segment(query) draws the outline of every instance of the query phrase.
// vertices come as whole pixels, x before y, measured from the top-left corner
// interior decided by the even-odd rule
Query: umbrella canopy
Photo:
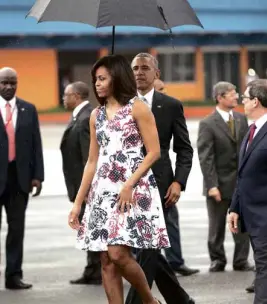
[[[113,49],[114,45],[115,26],[144,26],[158,28],[164,30],[170,29],[173,27],[183,25],[195,25],[203,27],[187,0],[37,0],[30,11],[27,16],[35,17],[38,22],[51,21],[65,21],[85,23],[93,26],[97,28],[109,26],[113,26]]]

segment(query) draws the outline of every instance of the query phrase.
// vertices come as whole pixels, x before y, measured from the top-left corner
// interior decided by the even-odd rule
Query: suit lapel
[[[219,114],[217,110],[215,110],[214,114],[214,118],[217,125],[218,127],[219,125],[220,129],[224,131],[224,132],[231,140],[235,142],[235,138],[232,136],[231,131],[227,124],[223,119],[221,115]]]
[[[25,109],[22,104],[21,99],[20,101],[17,97],[16,101],[17,113],[17,118],[15,131],[17,132],[19,130],[21,123],[23,119],[23,113],[25,110]]]
[[[162,116],[163,110],[163,102],[161,94],[155,91],[153,96],[152,105],[152,109],[151,109],[155,117],[157,123],[163,119],[163,114]]]
[[[249,129],[242,142],[240,149],[239,165],[240,168],[243,161],[244,156],[245,156],[247,144],[248,142],[250,131],[250,129]]]
[[[68,125],[63,134],[60,146],[62,146],[65,141],[67,138],[69,132],[75,124],[76,120],[75,118],[75,121],[71,115],[71,118]]]
[[[0,128],[3,128],[5,131],[5,127],[3,119],[1,109],[0,112]]]
[[[235,131],[235,138],[238,139],[240,138],[241,122],[240,117],[237,116],[235,112],[233,112],[234,121]]]
[[[260,142],[267,132],[267,122],[266,122],[259,131],[254,138],[252,142],[248,148],[245,152],[249,136],[249,131],[245,138],[243,142],[243,151],[244,155],[241,161],[241,163],[239,169],[240,170],[242,170],[243,167],[247,161],[250,156],[252,152]],[[245,140],[246,138],[246,142]]]

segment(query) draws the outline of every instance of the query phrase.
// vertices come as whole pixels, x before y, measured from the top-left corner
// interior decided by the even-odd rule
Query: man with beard
[[[72,111],[72,118],[63,135],[60,147],[62,155],[64,176],[70,202],[74,202],[80,186],[83,174],[84,168],[88,159],[90,139],[89,124],[90,116],[93,108],[89,101],[89,88],[87,84],[83,82],[75,82],[66,86],[63,98],[65,108]],[[95,252],[91,252],[87,251],[87,264],[81,277],[70,281],[71,284],[101,284],[101,269],[99,253]],[[85,202],[83,203],[80,218],[81,222],[85,208]]]
[[[160,193],[165,219],[169,214],[170,208],[176,208],[175,204],[178,202],[181,192],[185,189],[188,176],[190,172],[192,164],[193,150],[190,143],[188,132],[183,112],[182,104],[176,99],[155,91],[154,86],[154,81],[159,78],[159,71],[157,59],[148,53],[141,53],[136,55],[132,62],[132,67],[136,80],[139,98],[145,102],[151,108],[155,118],[159,136],[161,151],[161,157],[152,168]],[[160,252],[159,250],[143,250],[137,253],[137,259],[145,273],[151,288],[154,280],[159,290],[163,296],[167,304],[191,304],[195,303],[183,289],[180,285],[171,266]],[[141,304],[142,302],[134,288],[131,288],[126,299],[126,304]],[[173,145],[173,149],[176,154],[176,164],[175,175],[173,172],[169,152],[172,137],[174,138]]]
[[[8,232],[6,242],[6,257],[5,288],[10,289],[19,290],[32,288],[32,284],[27,284],[23,282],[22,260],[23,260],[23,246],[25,219],[25,214],[27,207],[29,194],[36,187],[35,197],[40,194],[44,177],[44,169],[42,147],[38,117],[35,106],[17,97],[16,96],[17,84],[18,80],[16,71],[11,68],[2,68],[0,71],[0,140],[1,144],[0,155],[0,224],[1,227],[1,217],[2,207],[4,207],[7,215]]]

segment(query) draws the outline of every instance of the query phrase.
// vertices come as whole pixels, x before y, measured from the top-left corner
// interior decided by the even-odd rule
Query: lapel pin
[[[22,108],[21,107],[21,111],[24,111],[26,109]]]
[[[161,108],[161,105],[156,106],[159,108]]]

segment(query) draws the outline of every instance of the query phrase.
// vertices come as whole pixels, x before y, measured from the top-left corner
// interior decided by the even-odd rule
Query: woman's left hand
[[[81,207],[77,205],[74,203],[71,211],[68,217],[68,221],[69,225],[72,229],[79,230],[80,226],[79,220],[79,216],[81,211]]]
[[[134,205],[135,203],[133,199],[133,187],[126,184],[125,184],[121,190],[121,191],[118,198],[119,199],[118,204],[118,209],[122,214],[126,212],[124,211],[127,210],[129,214],[130,212],[131,205]]]

